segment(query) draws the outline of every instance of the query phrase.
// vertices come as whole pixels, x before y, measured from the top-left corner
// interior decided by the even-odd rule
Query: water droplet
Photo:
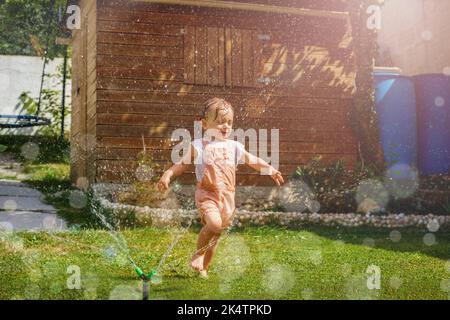
[[[69,198],[69,203],[72,207],[77,209],[81,209],[85,207],[87,203],[87,198],[84,192],[83,192],[79,190],[73,190],[75,191],[71,191]]]
[[[295,277],[292,271],[291,271],[284,266],[280,265],[271,265],[267,270],[263,277],[263,286],[268,294],[277,297],[281,296],[292,289],[294,285],[295,281]]]
[[[117,256],[117,254],[114,248],[110,246],[106,248],[105,248],[103,252],[104,252],[105,257],[112,260]]]
[[[309,256],[309,260],[315,265],[317,266],[321,264],[323,259],[322,254],[320,250],[315,250],[311,252]]]
[[[347,264],[342,265],[341,270],[342,274],[345,276],[350,275],[352,272],[352,266],[350,264],[346,263]]]
[[[306,300],[311,300],[313,297],[314,293],[312,289],[308,288],[306,289],[304,289],[301,294],[303,299]]]
[[[407,198],[414,194],[418,190],[419,186],[419,174],[417,169],[406,164],[399,163],[392,166],[387,170],[384,179],[384,185],[387,191],[393,196],[400,199]]]
[[[439,230],[440,226],[439,222],[435,219],[431,220],[430,220],[427,225],[427,229],[431,232],[437,232]]]
[[[38,300],[40,296],[41,290],[39,285],[40,284],[31,282],[32,283],[27,283],[25,288],[24,291],[24,298],[27,300]]]
[[[450,66],[447,66],[443,68],[443,74],[447,76],[450,76]]]
[[[141,300],[142,298],[142,294],[139,290],[139,289],[133,286],[125,285],[117,285],[111,292],[109,298],[109,300]]]
[[[76,184],[77,188],[85,190],[88,188],[89,184],[89,182],[87,178],[85,177],[79,177],[77,180]]]
[[[430,41],[431,40],[433,36],[432,32],[428,30],[424,30],[421,34],[423,40],[428,41]]]
[[[437,107],[441,107],[445,105],[445,100],[444,98],[439,96],[440,97],[436,97],[434,102]]]
[[[162,277],[160,275],[156,275],[152,277],[151,282],[154,285],[160,285],[163,281]]]
[[[44,218],[43,221],[42,225],[45,230],[49,231],[53,231],[57,229],[57,220],[56,216],[48,216]]]
[[[445,267],[446,271],[450,273],[450,260],[448,260],[445,265]]]
[[[363,244],[364,246],[373,247],[375,246],[375,240],[371,238],[366,238],[363,240]]]
[[[400,241],[402,237],[400,232],[398,230],[395,230],[391,231],[389,236],[390,240],[394,242],[398,242]]]
[[[360,182],[356,192],[356,200],[358,204],[358,211],[367,213],[370,212],[378,211],[386,206],[389,198],[389,194],[382,183],[380,181],[372,179],[368,179]]]
[[[3,234],[12,234],[14,229],[13,224],[5,221],[6,222],[0,222],[0,236],[3,232]]]
[[[432,233],[428,233],[423,237],[423,241],[425,245],[430,246],[434,245],[436,241],[436,238],[434,234]]]
[[[401,286],[403,284],[403,280],[399,277],[397,276],[393,276],[389,279],[389,283],[390,287],[396,290],[398,290]]]
[[[4,210],[12,212],[12,211],[16,211],[17,207],[17,204],[15,200],[9,199],[11,200],[6,200],[3,205]]]
[[[450,279],[443,279],[442,281],[441,279],[440,286],[441,290],[445,292],[450,293]]]
[[[154,171],[150,166],[146,165],[139,165],[136,170],[135,173],[136,178],[140,181],[143,182],[147,181],[151,181],[154,175]]]
[[[25,143],[21,148],[21,155],[26,159],[31,161],[37,159],[37,158],[39,155],[40,150],[38,144],[31,142],[27,142],[29,143]]]

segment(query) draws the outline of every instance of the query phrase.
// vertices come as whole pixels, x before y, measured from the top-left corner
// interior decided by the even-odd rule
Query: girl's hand
[[[271,176],[271,177],[275,182],[277,185],[278,186],[282,186],[280,185],[284,184],[284,180],[282,176],[281,172],[277,171],[279,170],[272,169]]]
[[[169,187],[170,181],[170,177],[165,173],[160,179],[157,184],[157,186],[160,192],[166,191]]]

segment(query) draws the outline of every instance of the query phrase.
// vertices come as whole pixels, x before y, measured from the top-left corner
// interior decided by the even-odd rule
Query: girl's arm
[[[166,171],[164,173],[157,184],[158,189],[161,191],[168,190],[171,179],[181,175],[189,168],[189,165],[193,163],[192,160],[196,155],[195,147],[194,149],[192,145],[189,147],[191,148],[190,153],[184,155],[180,162],[176,163],[170,168]]]
[[[267,162],[260,158],[250,153],[245,150],[244,153],[244,158],[245,164],[257,171],[261,173],[263,172],[266,174],[270,175],[277,185],[279,186],[284,183],[284,180],[281,173],[270,165]]]

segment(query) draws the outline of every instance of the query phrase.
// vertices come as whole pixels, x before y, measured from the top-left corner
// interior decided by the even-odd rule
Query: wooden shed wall
[[[97,0],[96,38],[87,53],[88,58],[95,54],[96,59],[87,76],[87,132],[96,138],[95,158],[90,158],[87,167],[93,169],[89,179],[95,176],[96,182],[133,181],[137,154],[142,151],[142,136],[156,160],[166,167],[169,163],[171,147],[177,143],[170,140],[171,133],[177,128],[186,128],[193,132],[193,122],[200,111],[201,103],[211,97],[223,97],[231,102],[236,110],[235,127],[245,129],[249,128],[280,129],[280,171],[289,176],[299,164],[305,163],[315,155],[322,155],[325,161],[341,159],[347,167],[353,167],[356,161],[356,141],[347,122],[346,114],[354,92],[355,68],[350,29],[344,20],[310,17],[159,5],[127,1]],[[239,169],[238,184],[267,184],[269,180],[244,167]],[[183,182],[193,182],[193,173],[182,178]],[[300,7],[318,2],[296,1]],[[271,79],[271,84],[265,85],[257,79]],[[83,128],[83,124],[74,124],[75,130]]]

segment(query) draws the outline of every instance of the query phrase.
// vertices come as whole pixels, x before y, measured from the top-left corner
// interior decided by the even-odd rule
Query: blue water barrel
[[[416,105],[414,83],[410,77],[402,76],[396,72],[379,71],[374,70],[374,80],[376,107],[380,132],[381,143],[384,153],[384,158],[387,168],[401,164],[406,168],[410,167],[417,168],[417,137],[416,114]]]
[[[424,175],[446,174],[450,174],[450,77],[440,74],[425,74],[416,76],[414,78],[416,90],[418,118],[418,147],[419,155],[418,159],[420,172]]]

